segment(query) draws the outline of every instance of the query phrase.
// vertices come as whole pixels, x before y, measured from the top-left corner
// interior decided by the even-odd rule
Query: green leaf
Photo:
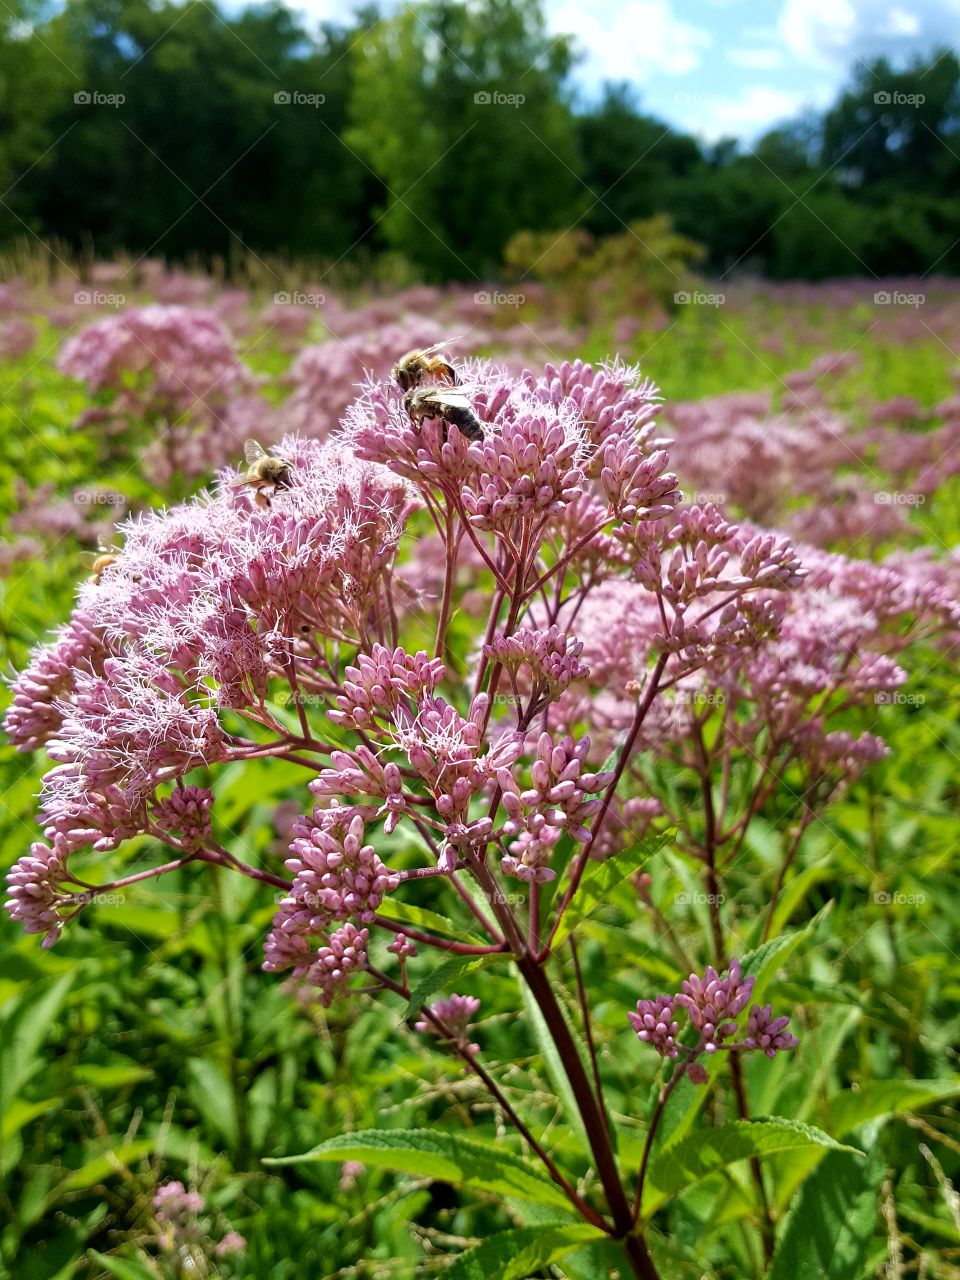
[[[367,1164],[410,1174],[478,1187],[500,1196],[512,1195],[538,1203],[567,1208],[569,1203],[563,1192],[524,1160],[502,1146],[492,1146],[443,1132],[422,1129],[370,1130],[335,1136],[302,1155],[264,1160],[269,1166],[329,1161],[357,1160]]]
[[[783,890],[772,917],[770,932],[771,937],[775,938],[779,937],[795,909],[815,885],[830,880],[835,873],[829,864],[825,862],[809,866],[789,880]]]
[[[643,1212],[647,1217],[666,1200],[719,1169],[745,1159],[798,1147],[817,1146],[861,1154],[856,1148],[844,1146],[819,1129],[786,1118],[772,1117],[767,1119],[733,1121],[715,1128],[698,1130],[662,1148],[650,1163],[644,1189]]]
[[[21,1099],[15,1099],[5,1110],[0,1118],[0,1144],[4,1144],[25,1125],[37,1117],[61,1105],[63,1099],[49,1099],[37,1102],[29,1103]]]
[[[239,1131],[235,1093],[230,1082],[219,1064],[208,1058],[191,1058],[187,1065],[191,1083],[190,1096],[208,1125],[221,1136],[231,1148],[237,1144]]]
[[[843,1135],[874,1118],[921,1108],[931,1103],[960,1093],[960,1079],[944,1080],[889,1080],[867,1085],[856,1091],[846,1091],[831,1098],[827,1103],[831,1129],[838,1135]]]
[[[455,940],[472,942],[483,941],[476,933],[465,929],[439,913],[401,901],[393,895],[381,913],[381,918],[387,920],[427,930]]]
[[[614,889],[624,880],[638,870],[674,836],[675,832],[671,831],[650,836],[606,861],[588,863],[576,892],[563,916],[555,937],[554,948],[558,948],[577,927],[596,912],[609,898]]]
[[[121,1088],[125,1085],[134,1084],[149,1078],[153,1074],[150,1069],[131,1062],[127,1064],[122,1063],[104,1064],[78,1064],[73,1071],[75,1081],[93,1088],[108,1090]]]
[[[511,958],[508,952],[477,956],[453,955],[430,971],[424,979],[412,990],[404,1016],[408,1018],[414,1016],[434,993],[441,990],[451,990],[465,977],[495,962]]]
[[[73,981],[73,974],[67,974],[51,983],[40,983],[15,1001],[0,1024],[0,1114],[34,1071],[37,1053]]]
[[[79,1168],[67,1175],[51,1192],[50,1201],[52,1202],[68,1191],[85,1190],[118,1173],[120,1169],[128,1166],[153,1150],[155,1144],[153,1139],[142,1139],[137,1141],[119,1145],[104,1153],[95,1157]]]
[[[878,1188],[884,1172],[884,1162],[879,1147],[875,1145],[865,1161],[845,1151],[831,1151],[803,1184],[781,1230],[767,1280],[795,1280],[799,1277],[809,1277],[814,1280],[862,1280],[867,1253],[876,1224]]]
[[[104,1255],[92,1249],[88,1251],[87,1256],[95,1260],[111,1276],[119,1280],[154,1280],[154,1274],[140,1263],[124,1260]]]
[[[770,981],[777,971],[793,953],[820,925],[832,909],[832,902],[826,904],[802,929],[770,939],[742,957],[741,962],[744,975],[756,977],[752,998],[753,1002],[760,1002]]]
[[[587,1224],[554,1223],[535,1227],[526,1227],[498,1233],[463,1254],[441,1274],[449,1280],[519,1280],[541,1271],[567,1254],[587,1244],[608,1238],[600,1230]]]

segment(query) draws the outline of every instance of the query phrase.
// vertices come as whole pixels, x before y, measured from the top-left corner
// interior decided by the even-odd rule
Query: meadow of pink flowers
[[[422,1004],[417,1029],[441,1042],[488,1086],[576,1211],[597,1229],[626,1240],[635,1275],[656,1275],[637,1226],[652,1135],[680,1079],[705,1086],[715,1051],[725,1049],[744,1118],[740,1056],[794,1050],[787,1013],[756,1002],[736,955],[737,923],[723,888],[782,780],[803,800],[781,858],[766,868],[763,942],[806,831],[889,749],[866,714],[901,691],[921,649],[934,645],[952,662],[960,626],[960,557],[925,527],[922,507],[957,473],[960,393],[926,406],[907,396],[845,406],[834,390],[859,369],[857,352],[826,353],[780,380],[779,390],[666,402],[643,368],[616,355],[593,361],[550,354],[578,336],[528,323],[482,324],[466,291],[417,289],[356,305],[325,298],[319,317],[284,301],[257,311],[242,293],[202,294],[202,283],[163,277],[146,305],[120,308],[83,326],[54,308],[71,330],[56,355],[61,373],[82,383],[90,402],[77,429],[95,436],[105,461],[143,469],[158,485],[208,486],[159,510],[140,510],[120,525],[110,562],[78,589],[72,615],[16,676],[3,727],[19,750],[47,752],[36,839],[10,873],[9,915],[50,946],[98,896],[195,863],[237,872],[280,892],[261,962],[326,1007],[358,990],[409,1000],[439,957],[511,957],[531,991],[569,1075],[606,1203],[589,1204],[509,1106],[484,1065],[476,997],[453,992]],[[596,869],[668,830],[699,876],[709,905],[709,936],[680,956],[689,976],[674,995],[636,993],[622,1021],[675,1068],[655,1108],[634,1200],[618,1177],[599,1079],[581,1065],[544,970],[573,927]],[[247,859],[218,818],[217,776],[229,767],[272,758],[300,768],[303,781],[276,860]],[[458,374],[484,434],[472,441],[438,417],[415,426],[389,369],[403,351],[451,336]],[[243,483],[242,442],[254,436],[285,464],[285,478],[263,502]],[[470,926],[469,941],[403,916],[427,881]],[[129,840],[149,836],[169,861],[106,881],[95,868]],[[20,538],[49,535],[52,509],[41,501],[15,517]],[[950,303],[936,321],[945,335],[960,328],[960,302]],[[25,355],[15,302],[8,297],[10,347]],[[251,358],[257,347],[285,353],[270,369]],[[646,879],[637,876],[638,902],[652,911]]]

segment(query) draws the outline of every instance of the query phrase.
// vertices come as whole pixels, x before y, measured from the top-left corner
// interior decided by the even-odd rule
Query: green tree
[[[664,209],[665,189],[676,180],[684,180],[697,168],[701,160],[700,147],[693,138],[679,133],[660,120],[638,113],[629,84],[607,85],[599,106],[578,119],[578,135],[585,168],[585,180],[591,191],[591,208],[585,222],[589,229],[599,235],[617,234],[632,220],[649,217]]]
[[[44,15],[40,5],[29,0],[6,0],[0,7],[0,202],[0,235],[23,233],[25,226],[33,232],[37,224],[33,206],[21,184],[23,175],[48,162],[49,149],[57,143],[56,121],[80,83],[72,54],[58,31],[46,31],[40,36]]]
[[[85,92],[123,99],[120,103],[66,99],[53,123],[53,130],[68,131],[68,145],[58,146],[48,164],[25,181],[43,228],[75,241],[89,236],[101,256],[122,248],[177,258],[193,253],[224,255],[242,247],[339,256],[361,235],[376,185],[368,171],[340,142],[349,92],[348,34],[330,29],[313,45],[285,8],[274,5],[227,18],[207,3],[153,5],[147,0],[76,0],[49,24],[82,71]]]
[[[509,236],[524,227],[560,228],[574,221],[587,196],[579,179],[574,121],[562,89],[571,58],[566,39],[550,40],[538,0],[484,0],[470,7],[444,0],[431,0],[379,21],[356,47],[351,122],[346,140],[385,183],[386,195],[379,217],[384,240],[434,277],[470,277],[496,271]]]
[[[960,62],[953,52],[940,51],[925,59],[917,59],[903,71],[895,71],[886,58],[859,67],[851,86],[823,118],[821,160],[825,167],[835,167],[849,186],[864,188],[877,184],[894,189],[905,179],[930,191],[956,190],[960,170],[956,142],[960,120]]]

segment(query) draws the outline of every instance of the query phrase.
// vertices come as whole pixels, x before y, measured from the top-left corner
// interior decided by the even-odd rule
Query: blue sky
[[[552,31],[576,33],[583,58],[576,76],[581,93],[591,96],[604,79],[628,80],[636,86],[643,109],[708,139],[734,135],[748,141],[781,120],[829,103],[847,80],[854,61],[884,54],[898,62],[941,45],[953,46],[960,35],[960,0],[544,0]],[[347,18],[354,9],[353,0],[287,0],[310,20]]]

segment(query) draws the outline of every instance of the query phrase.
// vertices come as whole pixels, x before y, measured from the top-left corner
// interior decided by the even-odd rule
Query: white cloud
[[[789,117],[796,116],[805,104],[806,100],[804,93],[765,86],[756,86],[745,90],[735,98],[714,104],[710,113],[710,132],[712,136],[753,136]]]
[[[356,4],[351,0],[292,0],[289,6],[294,13],[310,22],[348,22],[354,15]]]
[[[630,0],[624,5],[614,0],[604,0],[588,5],[582,0],[561,0],[558,4],[548,4],[547,11],[551,30],[573,32],[586,57],[581,73],[583,79],[642,80],[651,72],[672,76],[684,76],[701,66],[701,53],[713,43],[708,31],[684,21],[674,13],[671,0]]]
[[[922,24],[920,17],[916,12],[909,12],[895,7],[888,12],[887,27],[890,34],[902,37],[914,37],[921,34]]]
[[[748,48],[732,49],[727,51],[727,58],[732,63],[747,69],[766,70],[778,69],[784,65],[784,51],[775,48],[747,47]]]
[[[959,0],[831,0],[786,0],[781,14],[780,31],[788,47],[794,54],[807,62],[846,67],[856,59],[867,59],[883,55],[899,60],[919,53],[928,53],[938,45],[952,45],[955,40],[960,9]]]
[[[822,87],[805,92],[782,89],[769,85],[761,85],[744,89],[738,93],[713,93],[679,92],[673,96],[673,116],[679,118],[682,126],[709,142],[728,137],[738,137],[749,142],[786,120],[794,118],[806,108],[822,104],[829,93]]]

